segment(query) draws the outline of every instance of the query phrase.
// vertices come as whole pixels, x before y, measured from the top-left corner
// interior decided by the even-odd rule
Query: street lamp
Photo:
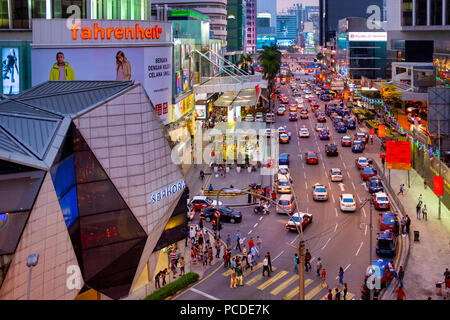
[[[368,225],[370,229],[369,240],[369,265],[373,264],[372,263],[372,232],[373,228],[372,215],[372,209],[373,203],[371,198],[370,197],[368,198],[363,200],[363,201],[361,204],[360,209],[362,209],[366,203],[370,202],[370,213],[369,211],[370,220],[369,224],[365,223],[361,223],[360,226],[360,227],[363,225]]]
[[[36,266],[38,262],[39,256],[39,254],[35,253],[28,255],[27,263],[26,264],[28,268],[29,266],[29,276],[27,290],[27,300],[30,300],[30,291],[31,283],[32,267]]]

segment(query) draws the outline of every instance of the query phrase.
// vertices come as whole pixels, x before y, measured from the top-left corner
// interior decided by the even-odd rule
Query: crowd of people
[[[166,277],[172,274],[172,278],[175,280],[179,271],[180,277],[185,274],[185,265],[186,263],[184,258],[181,254],[176,245],[172,245],[168,247],[166,252],[168,261],[168,267],[161,270],[156,274],[154,279],[155,281],[155,289],[159,289],[162,286],[166,285]]]

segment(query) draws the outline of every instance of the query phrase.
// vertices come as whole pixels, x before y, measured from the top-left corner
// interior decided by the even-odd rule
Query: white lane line
[[[334,203],[335,201],[334,194],[332,194],[332,197]]]
[[[220,300],[220,299],[206,293],[194,288],[190,288],[189,290],[201,295],[212,300]]]
[[[327,245],[331,239],[332,238],[329,238],[326,243],[322,248],[321,250],[325,250],[324,249]]]
[[[349,178],[350,180],[351,178],[351,177],[348,171],[347,170],[347,174]]]
[[[302,168],[304,168],[304,163],[302,161]]]
[[[359,195],[357,195],[359,202],[361,202],[361,197],[360,199]]]
[[[291,244],[296,241],[299,236],[298,234],[290,243]]]
[[[260,217],[259,221],[261,221],[263,218],[264,217]]]
[[[306,180],[306,172],[304,172],[304,177]]]
[[[338,224],[337,222],[335,228],[334,232],[336,232],[338,225]]]
[[[280,254],[275,257],[272,261],[274,261],[284,253],[284,249]]]
[[[368,227],[367,229],[368,225],[366,223],[365,228],[365,237],[367,233],[367,231]]]
[[[336,207],[335,209],[336,217],[338,217],[338,212]]]
[[[355,255],[355,256],[359,256],[358,255],[363,244],[363,242],[361,242],[361,243],[358,250],[357,251]]]
[[[312,262],[314,261],[316,257],[314,257],[309,261]]]
[[[365,217],[367,217],[365,210],[365,208],[362,209],[364,216]]]
[[[356,188],[352,180],[352,185],[355,191],[356,191]]]
[[[344,273],[351,265],[350,263],[344,270]]]
[[[325,170],[325,165],[323,161],[322,164],[322,165]]]
[[[307,183],[305,180],[305,184],[306,190],[308,188]]]
[[[248,233],[248,234],[252,233],[252,231],[251,229]]]
[[[346,165],[344,161],[343,164],[343,165],[346,170]],[[343,160],[342,159],[342,161],[343,161]]]
[[[254,226],[254,229],[258,224],[257,222]]]

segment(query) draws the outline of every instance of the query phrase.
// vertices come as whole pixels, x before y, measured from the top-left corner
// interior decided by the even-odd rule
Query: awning
[[[232,107],[240,106],[244,107],[251,106],[256,106],[260,95],[261,89],[259,92],[257,97],[256,92],[256,88],[240,90],[237,94],[233,92],[226,92],[219,97],[214,103],[213,106],[219,107],[223,107],[234,106]]]

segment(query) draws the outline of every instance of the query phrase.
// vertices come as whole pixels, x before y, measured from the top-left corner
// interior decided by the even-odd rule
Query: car
[[[216,200],[213,200],[205,196],[195,196],[190,203],[193,207],[195,211],[198,211],[205,208],[218,205],[220,206],[222,205],[222,202],[220,200],[218,204],[217,204]]]
[[[366,283],[369,277],[372,277],[375,282],[375,283],[379,283],[380,287],[383,288],[387,286],[387,284],[393,276],[394,275],[390,272],[389,265],[392,261],[385,259],[377,259],[379,260],[374,260],[370,266],[366,269],[365,279]]]
[[[201,210],[200,217],[205,219],[208,222],[214,219],[216,219],[214,215],[215,211],[217,210],[221,213],[219,220],[220,221],[222,222],[239,223],[242,221],[242,213],[239,211],[233,209],[226,206],[220,206],[218,207],[209,207]]]
[[[326,126],[322,123],[316,123],[315,128],[316,132],[322,131],[325,127]]]
[[[304,112],[303,111],[307,113],[308,113],[308,107],[303,105],[301,105],[300,108],[300,112]]]
[[[317,117],[317,121],[320,123],[322,123],[326,122],[326,118],[324,114],[319,114]]]
[[[323,94],[321,95],[320,96],[320,100],[325,101],[323,102],[327,102],[331,101],[331,96],[328,94]]]
[[[253,122],[254,120],[254,116],[251,114],[247,114],[245,118],[245,121],[248,122]]]
[[[357,153],[362,153],[364,151],[365,147],[364,143],[360,140],[354,140],[352,143],[352,149],[351,147],[352,152]]]
[[[285,127],[280,126],[277,130],[279,135],[283,134],[283,133],[287,134]]]
[[[308,152],[306,153],[305,154],[306,163],[308,164],[318,164],[319,160],[318,158],[318,154],[315,152]]]
[[[377,172],[372,166],[365,166],[364,168],[360,169],[360,173],[363,180],[365,181],[369,179],[371,177],[376,176]]]
[[[289,115],[289,120],[292,121],[296,121],[298,120],[298,116],[296,112],[291,112]]]
[[[343,122],[339,122],[336,126],[336,129],[338,133],[345,133],[347,132],[347,128]]]
[[[278,88],[276,89],[275,89],[274,93],[276,94],[280,94],[281,92],[282,91]]]
[[[311,107],[313,111],[319,110],[320,106],[319,105],[314,102],[316,101],[312,101],[312,106]]]
[[[264,122],[264,116],[262,112],[258,112],[256,115],[255,120],[255,122]]]
[[[298,75],[295,79],[297,80],[295,81],[299,81],[300,79],[300,77]]]
[[[343,181],[343,175],[341,169],[337,168],[331,168],[333,169],[329,170],[329,175],[331,179],[332,182],[339,182]]]
[[[289,107],[289,111],[292,112],[296,112],[297,110],[297,104],[290,104]]]
[[[277,111],[277,115],[284,115],[286,111],[287,110],[283,107],[279,107]]]
[[[296,209],[296,205],[294,200],[294,196],[291,194],[284,194],[279,197],[277,204],[278,203],[276,210],[276,212],[280,214],[292,214]]]
[[[372,164],[372,160],[369,159],[365,157],[357,157],[359,158],[355,159],[355,164],[359,170],[360,169],[361,169]]]
[[[340,197],[340,207],[341,211],[348,211],[352,212],[356,211],[356,203],[353,194],[341,194]]]
[[[287,82],[283,79],[283,81],[282,79],[280,83],[282,84],[280,85],[285,85],[286,83]]]
[[[368,138],[369,138],[367,134],[362,132],[359,132],[355,134],[355,139],[361,140],[362,142],[366,144],[368,142]]]
[[[343,136],[341,139],[341,146],[346,147],[351,147],[352,143],[352,141],[351,137],[347,136]]]
[[[374,177],[369,178],[366,182],[368,189],[369,193],[374,194],[372,193],[382,192],[384,191],[384,187],[383,187],[381,179],[378,177],[374,176]]]
[[[297,228],[302,230],[303,231],[308,225],[312,223],[313,216],[309,213],[299,212],[295,212],[297,213],[292,214],[292,216],[286,224],[285,226],[287,230],[294,231],[298,231]]]
[[[298,132],[299,137],[302,138],[308,138],[310,134],[309,135],[309,131],[306,127],[302,127]]]
[[[397,247],[397,238],[394,234],[394,233],[388,230],[384,231],[383,231],[377,235],[376,252],[377,255],[382,256],[395,256]]]
[[[291,193],[291,183],[289,178],[285,176],[281,175],[279,178],[275,183],[276,187],[278,193]]]
[[[285,96],[281,98],[281,102],[284,104],[288,104],[290,100],[288,97]]]
[[[287,135],[289,134],[283,133],[279,135],[279,143],[283,143],[286,144],[290,142],[290,137]]]
[[[268,128],[265,130],[266,136],[268,138],[269,138],[273,137],[273,133],[272,129]]]
[[[309,116],[308,112],[304,111],[301,111],[300,116],[301,119],[308,119],[309,117]]]
[[[291,180],[289,168],[287,165],[279,165],[278,168],[278,175],[284,176],[290,180]]]
[[[301,98],[296,98],[295,101],[299,104],[303,104],[304,103],[304,99],[300,97]]]
[[[285,165],[289,166],[289,154],[285,153],[281,153],[279,156],[279,163],[277,164],[281,165]]]
[[[319,136],[320,140],[329,140],[330,138],[330,134],[328,130],[326,129],[322,129]]]
[[[356,124],[355,120],[351,119],[352,120],[348,120],[346,124],[347,129],[352,130],[356,129]]]
[[[328,200],[328,195],[327,190],[325,186],[318,183],[317,183],[312,187],[313,189],[313,200],[317,200],[315,201],[321,200],[325,201]]]
[[[339,154],[337,146],[333,143],[329,144],[326,144],[325,147],[325,151],[327,156],[338,156]]]
[[[372,199],[374,207],[377,210],[390,210],[390,203],[386,193],[382,192],[378,192],[373,194],[372,195]]]
[[[266,123],[274,123],[275,121],[275,117],[273,113],[267,113],[266,116]]]
[[[388,211],[389,212],[383,212],[379,214],[380,228],[381,232],[382,231],[388,230],[397,234],[399,229],[398,220],[398,218],[396,214],[392,212]]]

